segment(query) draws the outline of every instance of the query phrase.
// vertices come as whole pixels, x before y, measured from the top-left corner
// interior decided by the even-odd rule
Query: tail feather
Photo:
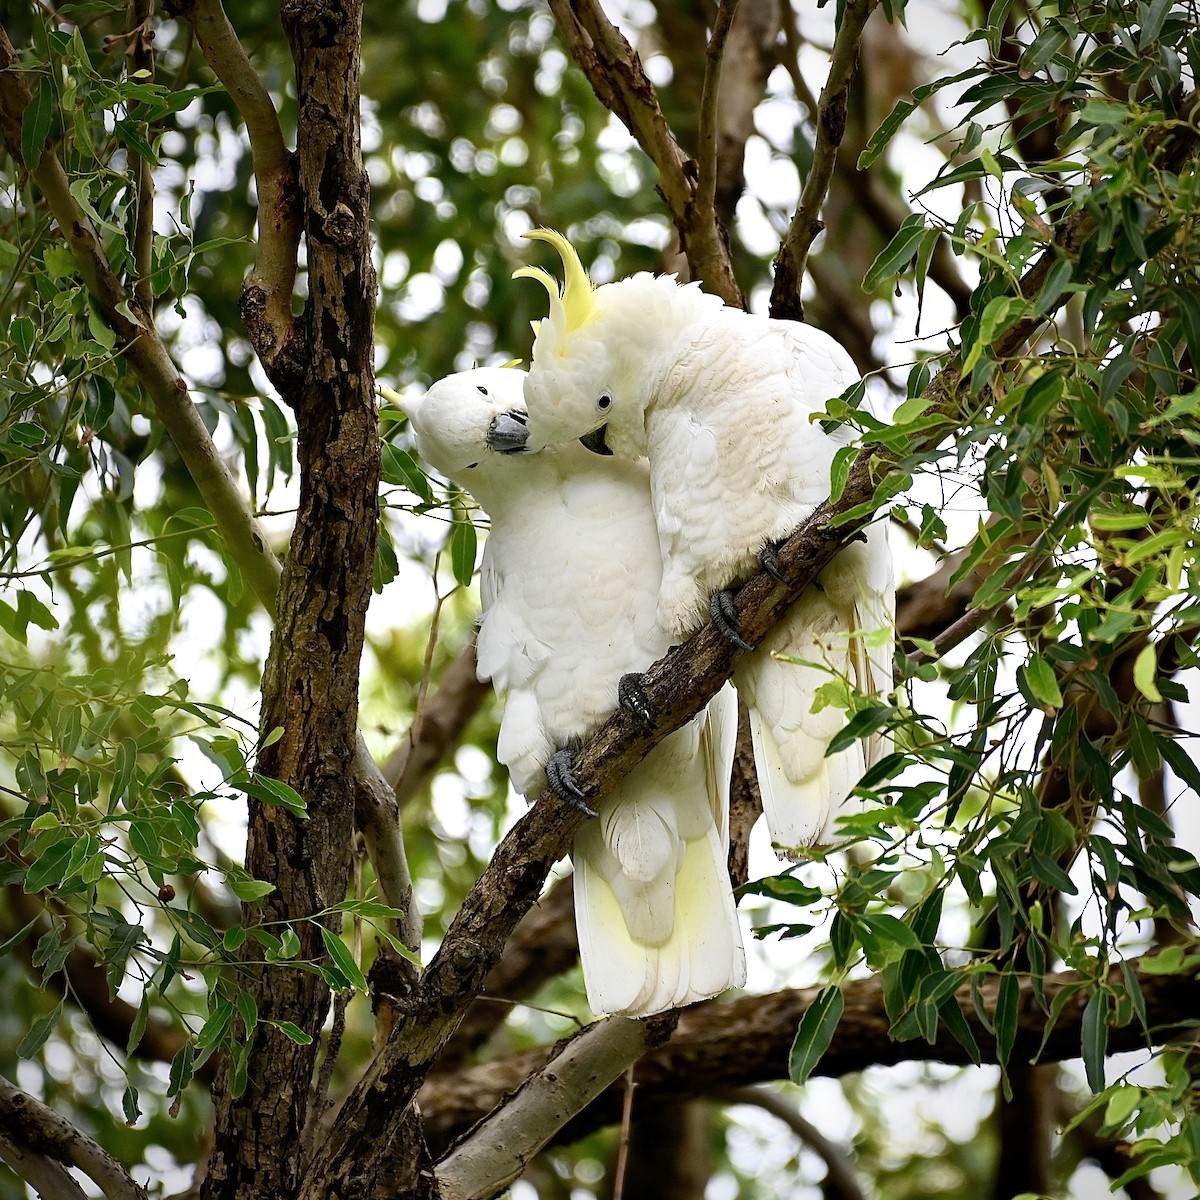
[[[711,997],[745,982],[745,964],[740,930],[727,869],[727,805],[736,712],[731,723],[728,710],[737,702],[723,691],[712,714],[705,714],[665,741],[603,802],[600,818],[581,827],[574,846],[576,908],[582,966],[590,1004],[594,1012],[642,1016]]]

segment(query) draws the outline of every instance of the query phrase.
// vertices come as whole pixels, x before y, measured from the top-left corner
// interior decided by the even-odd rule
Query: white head
[[[570,242],[554,231],[542,228],[525,234],[527,238],[549,242],[559,252],[565,271],[561,292],[553,276],[538,267],[520,268],[513,276],[537,279],[546,288],[550,299],[549,318],[536,323],[531,369],[525,383],[530,449],[580,439],[591,450],[635,458],[646,452],[645,418],[662,374],[676,351],[681,323],[673,317],[680,296],[685,292],[672,277],[656,277],[645,273],[598,287],[591,282]]]
[[[410,419],[420,456],[424,462],[471,492],[477,471],[486,477],[501,460],[501,456],[524,442],[525,405],[523,394],[525,371],[507,367],[490,367],[458,372],[436,381],[424,395],[412,399],[396,397]]]

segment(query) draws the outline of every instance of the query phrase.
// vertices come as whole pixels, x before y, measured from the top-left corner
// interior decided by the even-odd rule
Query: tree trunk
[[[354,801],[351,770],[357,737],[358,679],[378,520],[379,446],[372,363],[376,281],[370,258],[368,189],[359,140],[359,70],[361,6],[353,0],[340,6],[291,0],[280,9],[296,65],[299,104],[298,161],[309,274],[309,298],[301,326],[304,366],[285,396],[297,415],[301,492],[296,524],[277,599],[276,624],[263,684],[261,737],[279,728],[283,735],[260,753],[261,774],[290,783],[307,801],[308,819],[299,819],[284,808],[250,799],[246,867],[256,878],[274,882],[275,891],[245,913],[246,924],[288,920],[300,940],[302,958],[324,958],[321,924],[309,918],[342,900],[348,887]],[[251,937],[246,944],[246,989],[256,1000],[260,1021],[245,1063],[246,1091],[235,1099],[231,1063],[216,1083],[215,1149],[203,1190],[204,1200],[285,1197],[294,1194],[303,1164],[305,1128],[318,1036],[329,1007],[329,988],[322,978],[292,967],[249,966],[264,953]],[[314,1039],[299,1047],[267,1021],[292,1021]],[[340,917],[322,919],[337,934]]]

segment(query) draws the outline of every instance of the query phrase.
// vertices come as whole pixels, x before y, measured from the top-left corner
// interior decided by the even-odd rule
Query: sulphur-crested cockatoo
[[[478,670],[505,699],[497,753],[518,789],[532,800],[544,788],[555,747],[589,736],[617,704],[620,678],[668,649],[655,613],[662,566],[645,462],[600,459],[575,443],[534,455],[500,453],[524,425],[523,370],[483,367],[443,378],[417,399],[403,398],[423,461],[467,490],[491,518],[480,571],[483,610],[478,637]],[[743,946],[727,869],[728,795],[736,720],[736,698],[730,688],[693,721],[665,739],[598,806],[600,815],[579,828],[573,850],[576,913],[582,966],[590,1005],[595,1012],[645,1015],[713,996],[746,980]]]
[[[672,277],[643,273],[599,287],[593,285],[567,239],[548,229],[525,235],[552,243],[564,262],[564,286],[538,267],[516,272],[543,282],[550,296],[550,317],[538,325],[526,387],[529,450],[579,439],[596,453],[649,460],[654,511],[664,566],[657,608],[659,623],[673,642],[694,630],[708,614],[740,646],[728,586],[754,572],[757,557],[771,571],[773,544],[790,533],[829,495],[831,463],[846,434],[828,434],[811,418],[859,378],[849,356],[831,337],[808,326],[750,315]],[[749,709],[758,775],[772,841],[786,853],[833,840],[837,818],[859,807],[848,794],[882,748],[878,736],[827,757],[828,743],[845,722],[844,709],[826,706],[813,713],[817,688],[839,677],[866,693],[891,689],[893,577],[885,530],[874,525],[865,540],[843,550],[756,652],[741,661],[733,678]]]

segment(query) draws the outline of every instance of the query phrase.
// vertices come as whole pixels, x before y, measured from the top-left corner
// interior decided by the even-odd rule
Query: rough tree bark
[[[282,736],[260,753],[259,770],[294,787],[308,802],[307,820],[251,798],[246,863],[251,874],[277,885],[270,897],[245,914],[248,926],[262,920],[292,923],[306,959],[323,958],[322,922],[340,933],[340,917],[311,919],[346,896],[355,798],[351,767],[356,753],[359,668],[376,541],[380,453],[372,362],[376,283],[369,246],[369,191],[359,139],[361,4],[326,5],[318,0],[290,0],[280,11],[295,63],[299,104],[297,160],[309,276],[309,298],[300,328],[306,365],[282,392],[296,414],[301,485],[299,510],[278,594],[275,629],[263,682],[261,735],[281,728]],[[217,1079],[214,1148],[202,1194],[207,1199],[291,1197],[298,1183],[314,1061],[329,1003],[329,988],[320,977],[288,967],[249,966],[262,951],[250,940],[247,953],[251,992],[265,1021],[292,1021],[313,1038],[299,1047],[272,1024],[261,1023],[247,1060],[248,1088],[237,1097],[228,1066]]]

